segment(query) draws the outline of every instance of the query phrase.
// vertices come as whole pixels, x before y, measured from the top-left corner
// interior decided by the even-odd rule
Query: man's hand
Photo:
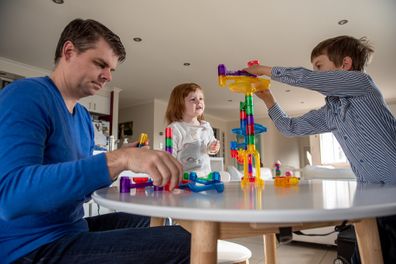
[[[140,173],[147,173],[153,180],[153,184],[157,186],[163,186],[169,182],[171,191],[177,186],[182,179],[183,171],[182,165],[171,155],[167,152],[147,149],[148,148],[123,147],[123,148],[110,152],[106,153],[108,169],[113,179],[123,170],[129,170]]]

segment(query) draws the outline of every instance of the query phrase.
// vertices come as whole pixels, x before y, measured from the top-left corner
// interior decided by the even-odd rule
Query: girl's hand
[[[211,155],[213,155],[217,153],[220,149],[220,141],[218,140],[214,140],[214,141],[210,143],[209,148],[208,154],[209,153]]]

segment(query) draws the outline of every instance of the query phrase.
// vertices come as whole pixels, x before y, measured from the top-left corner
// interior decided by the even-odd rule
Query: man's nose
[[[102,72],[100,77],[102,77],[100,78],[107,82],[110,82],[112,79],[112,74],[110,70],[106,69],[105,68]]]

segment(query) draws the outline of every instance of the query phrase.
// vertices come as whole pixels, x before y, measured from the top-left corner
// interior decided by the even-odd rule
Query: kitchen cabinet
[[[110,108],[111,104],[110,99],[111,101],[110,96],[97,94],[95,95],[86,97],[79,99],[79,103],[85,106],[89,112],[105,115],[110,115]]]

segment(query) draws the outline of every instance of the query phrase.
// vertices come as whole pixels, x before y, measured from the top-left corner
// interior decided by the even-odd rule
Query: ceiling
[[[156,98],[166,102],[173,87],[184,82],[195,82],[203,86],[206,103],[205,113],[226,120],[238,120],[239,101],[243,100],[243,95],[233,93],[227,89],[219,87],[217,83],[217,65],[222,63],[232,70],[242,69],[250,59],[258,59],[264,64],[272,66],[302,66],[310,68],[310,52],[319,41],[339,35],[351,35],[358,38],[367,36],[375,48],[374,58],[367,71],[376,81],[388,102],[396,102],[396,1],[392,0],[326,0],[245,0],[169,0],[165,1],[143,0],[64,0],[64,4],[56,4],[49,0],[0,0],[0,56],[26,64],[50,70],[53,66],[53,55],[60,34],[65,25],[74,18],[90,18],[100,21],[120,36],[126,48],[127,60],[117,68],[110,85],[121,88],[120,103],[121,108],[149,102]],[[298,114],[320,106],[324,103],[323,96],[317,93],[272,82],[272,90],[277,100],[289,114]],[[255,100],[255,117],[266,116],[266,109],[264,103]],[[344,25],[337,24],[341,19],[348,19],[348,23]],[[141,42],[134,42],[135,37],[143,38]],[[183,66],[187,61],[191,66]]]

